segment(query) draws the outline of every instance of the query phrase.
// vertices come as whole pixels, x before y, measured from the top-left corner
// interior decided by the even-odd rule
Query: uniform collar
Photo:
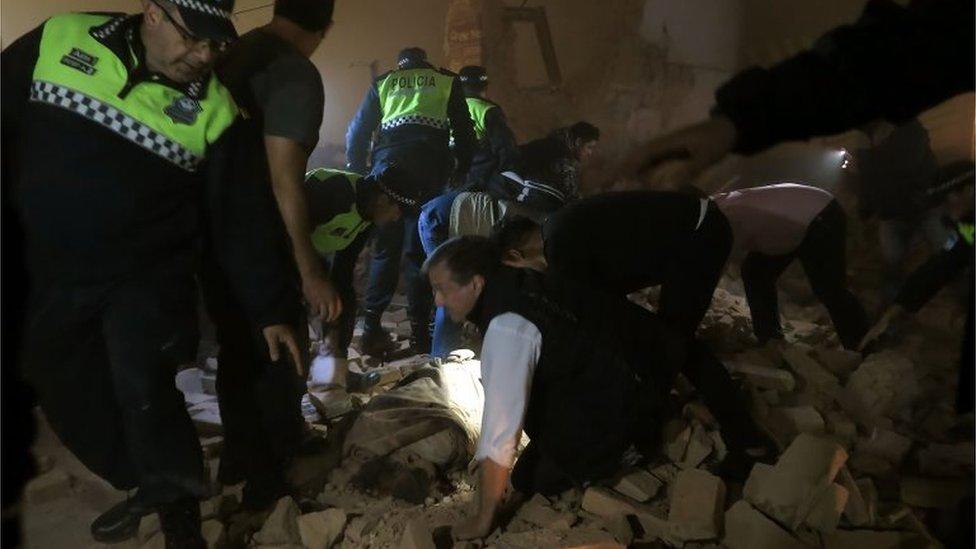
[[[212,74],[189,83],[178,83],[161,74],[151,73],[145,67],[145,48],[140,38],[139,31],[143,18],[142,14],[123,14],[115,17],[102,24],[91,27],[89,33],[91,37],[113,52],[124,64],[129,75],[129,79],[132,84],[152,80],[182,92],[188,97],[197,100],[205,100],[209,80]]]

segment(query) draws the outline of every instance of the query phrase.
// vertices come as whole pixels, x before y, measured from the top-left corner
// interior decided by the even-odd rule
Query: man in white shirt
[[[480,463],[479,511],[453,528],[458,539],[481,538],[490,532],[509,480],[518,492],[552,494],[613,475],[619,467],[621,457],[628,447],[654,448],[664,403],[678,364],[684,364],[685,345],[653,314],[621,298],[531,270],[503,266],[498,248],[484,237],[462,236],[446,242],[431,254],[425,265],[437,305],[445,309],[453,321],[473,321],[484,334],[481,369],[486,398],[481,433],[475,456]],[[516,448],[523,428],[531,441],[515,464]]]

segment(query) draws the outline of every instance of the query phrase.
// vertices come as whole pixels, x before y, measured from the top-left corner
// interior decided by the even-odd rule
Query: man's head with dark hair
[[[288,19],[306,31],[318,33],[322,33],[331,25],[334,8],[334,0],[275,0],[274,9],[274,15]]]
[[[502,263],[517,268],[528,268],[540,271],[544,271],[548,268],[544,253],[544,244],[541,227],[536,221],[524,216],[506,216],[492,231],[491,238],[501,252]]]
[[[501,266],[499,250],[493,241],[483,237],[471,236],[460,236],[448,240],[432,252],[423,265],[423,271],[429,279],[433,290],[436,305],[445,309],[452,320],[462,322],[475,307],[484,289],[487,279]]]
[[[274,6],[274,16],[269,24],[263,29],[276,35],[294,47],[305,56],[310,58],[320,45],[332,23],[334,0],[276,0]]]
[[[581,162],[586,162],[593,153],[600,138],[600,131],[597,127],[590,123],[585,121],[580,121],[572,125],[554,130],[553,135],[564,140],[576,158]]]
[[[399,52],[397,58],[397,63],[398,67],[402,68],[423,63],[427,61],[427,52],[423,49],[419,47],[407,47]]]
[[[411,190],[417,186],[411,184],[408,174],[395,165],[390,164],[363,178],[357,185],[357,206],[364,217],[376,225],[380,225],[390,222],[399,220],[403,212],[418,212],[421,205],[419,197]]]
[[[475,65],[470,65],[462,68],[458,73],[461,84],[466,95],[481,95],[487,89],[488,83],[488,77],[484,67]]]

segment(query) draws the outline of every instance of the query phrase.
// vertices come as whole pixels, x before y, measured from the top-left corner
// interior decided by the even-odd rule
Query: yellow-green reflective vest
[[[960,234],[966,242],[968,244],[971,246],[974,244],[974,238],[976,238],[976,227],[973,223],[959,222],[957,225],[957,229]]]
[[[371,222],[364,220],[358,210],[354,199],[349,210],[335,216],[326,222],[315,227],[312,234],[312,243],[317,252],[324,256],[347,248],[362,233],[371,227]],[[355,197],[356,184],[362,179],[361,175],[351,172],[326,168],[317,168],[306,173],[306,181],[312,179],[322,182],[331,180],[336,184],[346,183],[350,185]]]
[[[432,68],[418,68],[393,71],[377,83],[377,91],[382,113],[381,130],[388,130],[406,124],[417,124],[445,130],[449,129],[448,105],[454,77]]]
[[[466,100],[468,108],[473,124],[476,137],[479,142],[485,139],[486,134],[485,125],[485,118],[488,111],[496,107],[496,105],[480,97],[468,97]]]
[[[93,28],[108,23],[113,16],[74,13],[51,17],[44,26],[37,63],[34,68],[30,97],[32,101],[45,103],[71,111],[96,123],[137,145],[189,171],[195,171],[205,159],[208,146],[217,140],[238,116],[238,109],[227,89],[213,76],[207,79],[205,92],[199,100],[189,97],[181,91],[150,80],[141,82],[120,98],[120,94],[128,82],[129,73],[125,64],[115,53],[92,36]]]

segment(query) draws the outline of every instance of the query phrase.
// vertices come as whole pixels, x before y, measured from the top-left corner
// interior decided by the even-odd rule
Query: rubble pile
[[[214,497],[201,505],[208,547],[398,547],[402,548],[481,547],[727,547],[731,549],[938,547],[958,502],[971,494],[974,448],[971,434],[954,435],[950,380],[955,356],[949,344],[919,352],[918,341],[908,338],[905,345],[867,356],[840,349],[831,327],[814,314],[784,322],[785,341],[775,346],[755,347],[746,301],[731,289],[719,289],[700,333],[751,395],[753,416],[782,452],[734,477],[726,474],[727,442],[705,406],[693,400],[664,427],[660,453],[637,460],[604,483],[550,497],[536,494],[522,501],[512,500],[501,524],[483,541],[454,543],[449,528],[471,511],[477,479],[450,450],[459,447],[451,431],[439,432],[394,452],[374,469],[352,468],[350,456],[343,453],[343,441],[351,420],[377,395],[386,392],[425,366],[418,356],[378,366],[382,382],[368,395],[356,395],[339,403],[311,392],[307,416],[328,446],[324,454],[298,460],[290,478],[302,487],[301,494],[280,499],[271,511],[256,515],[240,510],[241,487],[215,487]],[[42,501],[70,488],[72,479],[54,467],[28,486],[27,501]],[[222,443],[212,421],[196,417],[211,472],[215,475]],[[184,374],[184,384],[199,395],[187,399],[190,409],[211,412],[203,374]],[[163,547],[157,518],[152,514],[139,526],[139,547]],[[395,309],[383,322],[401,338],[409,337],[402,311]],[[367,368],[371,358],[353,356],[353,368]]]

